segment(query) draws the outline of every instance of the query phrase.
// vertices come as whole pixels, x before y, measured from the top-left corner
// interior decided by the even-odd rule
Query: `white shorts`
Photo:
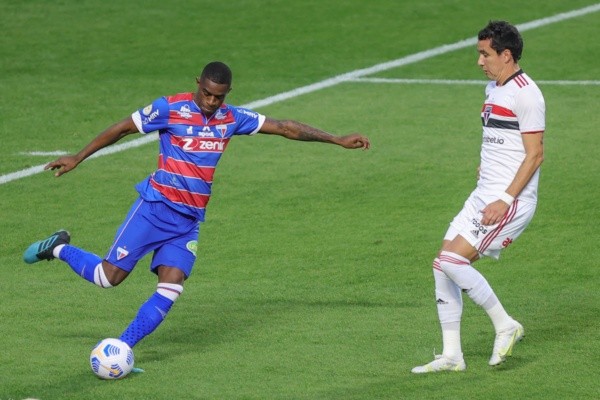
[[[533,217],[536,208],[536,204],[523,202],[516,199],[509,208],[506,214],[498,224],[492,225],[481,225],[482,211],[488,203],[498,200],[498,195],[484,195],[474,190],[465,202],[463,208],[450,224],[449,228],[443,240],[453,240],[458,234],[464,238],[482,255],[498,259],[500,255],[500,251],[510,245],[525,229]]]

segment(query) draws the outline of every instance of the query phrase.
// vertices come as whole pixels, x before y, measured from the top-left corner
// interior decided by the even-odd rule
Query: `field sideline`
[[[476,38],[470,38],[448,45],[438,47],[395,60],[363,69],[350,72],[310,85],[249,103],[240,106],[252,109],[259,109],[266,106],[320,90],[345,82],[359,81],[362,77],[414,63],[467,47],[472,46],[476,43]],[[574,18],[583,16],[600,11],[600,3],[583,8],[563,13],[522,24],[517,25],[521,32]],[[97,153],[90,158],[111,154],[148,143],[156,140],[156,133],[130,142],[125,145],[121,144]],[[43,172],[44,164],[0,176],[0,185],[35,174]],[[589,85],[599,85],[598,81],[585,81],[578,84]],[[576,84],[565,80],[562,84]]]

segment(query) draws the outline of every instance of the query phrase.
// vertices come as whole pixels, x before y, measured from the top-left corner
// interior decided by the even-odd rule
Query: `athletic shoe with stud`
[[[411,372],[416,374],[446,371],[462,371],[466,370],[466,365],[463,359],[458,360],[454,360],[447,358],[442,355],[435,355],[435,359],[431,362],[422,366],[418,366],[413,368]]]
[[[514,321],[513,326],[496,334],[492,355],[489,361],[489,366],[495,366],[504,362],[507,356],[511,356],[514,345],[522,339],[524,335],[524,329],[522,325],[516,321]]]
[[[70,243],[70,235],[68,231],[64,230],[59,230],[45,239],[36,242],[30,245],[24,253],[23,258],[26,263],[31,264],[44,260],[50,260],[54,259],[53,251],[58,245]]]

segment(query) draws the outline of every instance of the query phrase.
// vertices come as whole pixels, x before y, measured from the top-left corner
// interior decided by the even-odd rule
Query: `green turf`
[[[162,326],[135,348],[136,364],[146,371],[116,382],[99,381],[89,370],[88,354],[99,338],[118,336],[156,286],[145,259],[122,286],[104,291],[82,280],[59,262],[24,265],[21,254],[30,242],[61,227],[71,230],[74,244],[103,255],[136,193],[132,187],[156,166],[156,143],[89,161],[58,180],[46,172],[0,185],[0,337],[0,400],[17,399],[419,399],[591,399],[600,397],[597,375],[598,316],[600,312],[595,254],[600,186],[596,139],[598,86],[541,86],[547,102],[546,161],[543,165],[538,212],[529,228],[498,262],[486,260],[477,263],[509,311],[525,325],[527,336],[507,364],[494,369],[487,366],[494,331],[486,315],[466,299],[463,326],[463,348],[468,369],[465,373],[412,376],[409,369],[428,360],[441,347],[430,265],[447,226],[474,184],[480,141],[481,87],[351,82],[258,109],[276,118],[294,118],[337,133],[359,131],[370,135],[373,149],[366,152],[264,136],[233,139],[216,173],[213,196],[201,232],[199,259],[183,294]],[[472,37],[492,17],[522,23],[590,5],[593,1],[506,1],[489,4],[473,1],[234,1],[228,2],[86,1],[9,1],[1,3],[0,70],[0,176],[48,162],[54,157],[22,155],[29,151],[76,151],[102,129],[158,96],[194,89],[194,77],[208,60],[222,59],[234,69],[234,88],[227,101],[244,104],[341,74]],[[524,32],[525,50],[522,66],[537,80],[599,80],[600,12]],[[388,78],[483,79],[472,47],[373,75]]]

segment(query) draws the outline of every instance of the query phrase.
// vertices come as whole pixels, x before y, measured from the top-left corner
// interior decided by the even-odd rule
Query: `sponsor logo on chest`
[[[186,135],[193,136],[197,136],[203,138],[214,138],[218,136],[225,138],[227,134],[228,129],[228,125],[224,124],[220,124],[212,127],[208,126],[204,126],[200,129],[191,125],[187,127],[186,131]]]
[[[187,152],[222,152],[226,149],[227,142],[226,140],[216,139],[211,138],[191,137],[181,137],[183,138],[178,138],[174,144],[182,149]]]

